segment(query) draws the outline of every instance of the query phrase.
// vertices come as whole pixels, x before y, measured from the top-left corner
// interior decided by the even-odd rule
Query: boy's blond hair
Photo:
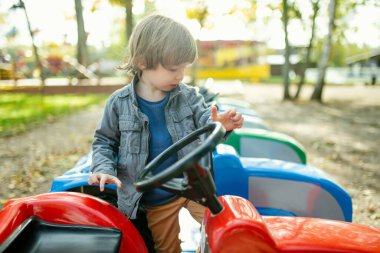
[[[138,67],[139,64],[143,64],[147,69],[155,69],[159,63],[165,68],[169,69],[172,66],[181,64],[194,62],[197,56],[197,51],[196,42],[187,28],[183,25],[170,18],[156,14],[147,17],[137,24],[133,31],[129,41],[126,62],[119,68],[127,70],[128,74],[134,75],[137,74],[141,77],[141,71]]]

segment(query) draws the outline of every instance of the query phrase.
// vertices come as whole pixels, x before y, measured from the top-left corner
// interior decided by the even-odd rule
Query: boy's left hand
[[[216,106],[212,106],[211,109],[211,117],[212,121],[216,122],[216,121],[221,123],[226,130],[226,131],[230,131],[236,128],[241,128],[244,120],[242,114],[238,112],[237,113],[235,109],[230,109],[222,113],[218,114]]]

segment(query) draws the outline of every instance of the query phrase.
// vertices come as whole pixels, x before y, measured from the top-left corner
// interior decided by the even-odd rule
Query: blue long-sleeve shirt
[[[169,147],[173,144],[171,137],[169,133],[166,125],[165,114],[165,108],[169,99],[169,94],[165,98],[160,101],[156,102],[147,101],[142,98],[138,96],[137,97],[138,104],[141,111],[148,117],[149,123],[148,125],[150,134],[149,143],[149,153],[147,162],[149,163],[151,161]],[[159,188],[155,188],[154,190],[144,193],[142,199],[142,203],[146,205],[158,205],[163,204],[169,201],[175,197],[175,195]],[[173,155],[167,159],[154,170],[153,173],[154,174],[158,173],[164,170],[176,162],[178,158],[177,155]]]

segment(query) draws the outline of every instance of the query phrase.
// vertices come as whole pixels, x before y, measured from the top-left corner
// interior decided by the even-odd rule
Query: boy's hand
[[[118,188],[121,188],[121,181],[117,178],[111,175],[107,174],[99,173],[94,173],[96,174],[91,174],[88,180],[88,184],[90,185],[95,184],[99,184],[100,191],[103,192],[104,190],[104,185],[107,184],[116,184]]]
[[[212,121],[216,122],[216,121],[221,123],[226,130],[226,131],[230,131],[236,128],[241,128],[244,120],[241,113],[235,111],[237,110],[233,109],[230,109],[222,113],[218,114],[216,106],[212,106],[211,109],[211,117]]]

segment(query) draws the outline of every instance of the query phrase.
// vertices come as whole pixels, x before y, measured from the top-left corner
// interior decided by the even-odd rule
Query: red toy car
[[[202,225],[202,236],[198,252],[264,252],[268,253],[329,252],[380,252],[380,230],[370,227],[346,222],[314,218],[266,216],[261,217],[249,200],[234,196],[224,196],[217,198],[212,177],[212,168],[202,158],[207,157],[224,135],[224,130],[220,124],[214,123],[196,131],[175,144],[146,166],[135,186],[139,190],[144,191],[159,187],[198,202],[208,207]],[[30,197],[15,199],[8,202],[0,212],[0,252],[147,252],[144,242],[129,220],[111,204],[86,194],[64,192],[60,193],[49,193]],[[199,147],[160,174],[153,175],[149,172],[173,153],[177,151],[203,134],[212,132]],[[176,177],[181,173],[185,174],[183,178]]]

